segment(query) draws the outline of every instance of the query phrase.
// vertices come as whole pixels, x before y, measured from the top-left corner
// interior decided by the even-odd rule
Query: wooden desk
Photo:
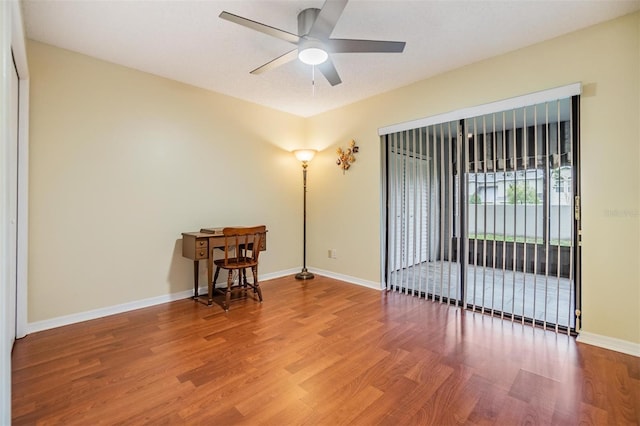
[[[208,279],[212,279],[213,273],[213,261],[212,252],[214,248],[224,248],[224,237],[222,233],[223,228],[204,228],[200,231],[192,232],[186,232],[182,233],[182,256],[194,261],[194,298],[198,298],[199,284],[199,260],[207,260],[211,257],[211,262],[208,262]],[[262,251],[266,250],[266,234],[265,232],[260,249]],[[201,232],[205,229],[213,231],[214,232]]]

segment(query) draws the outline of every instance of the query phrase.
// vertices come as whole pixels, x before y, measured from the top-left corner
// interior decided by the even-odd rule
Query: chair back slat
[[[266,226],[261,225],[250,227],[227,227],[223,229],[224,241],[224,262],[225,266],[230,266],[232,262],[241,263],[257,263],[263,238],[266,231]],[[250,250],[251,256],[246,255]]]

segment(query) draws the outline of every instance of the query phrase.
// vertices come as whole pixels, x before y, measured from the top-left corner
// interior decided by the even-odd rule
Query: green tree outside
[[[527,183],[525,187],[525,182],[519,182],[515,185],[511,183],[507,189],[506,200],[507,204],[534,204],[536,205],[541,203],[541,201],[538,197],[535,188],[528,184]]]
[[[477,194],[475,193],[470,196],[469,201],[470,204],[482,204],[482,200],[480,196]]]

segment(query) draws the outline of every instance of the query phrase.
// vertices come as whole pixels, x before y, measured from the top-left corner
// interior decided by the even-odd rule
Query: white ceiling
[[[312,67],[296,61],[259,75],[250,75],[249,71],[292,49],[291,44],[218,18],[222,10],[297,34],[297,13],[309,7],[321,8],[325,0],[176,0],[170,1],[98,0],[23,0],[24,18],[28,38],[305,117],[357,101],[471,63],[545,40],[632,12],[640,9],[640,0],[546,0],[473,0],[457,1],[351,0],[347,5],[331,37],[383,40],[406,41],[405,53],[374,53],[334,54],[333,60],[343,82],[332,88],[320,73],[316,73],[314,95],[311,83]]]

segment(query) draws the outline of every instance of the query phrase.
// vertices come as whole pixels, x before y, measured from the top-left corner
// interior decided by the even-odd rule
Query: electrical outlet
[[[335,249],[331,249],[329,255],[330,253],[330,258],[335,259],[337,258],[337,250]]]

